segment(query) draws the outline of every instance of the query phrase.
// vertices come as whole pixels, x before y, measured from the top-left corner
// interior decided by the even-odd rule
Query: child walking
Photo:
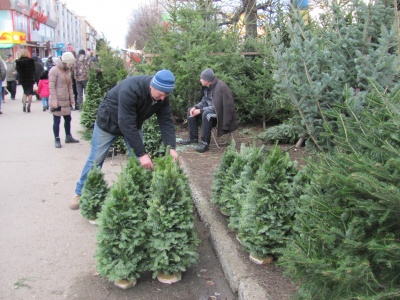
[[[48,70],[44,70],[46,71],[43,71],[40,77],[37,92],[41,98],[42,99],[43,111],[45,111],[49,109],[49,104],[48,104],[50,92],[49,89]]]

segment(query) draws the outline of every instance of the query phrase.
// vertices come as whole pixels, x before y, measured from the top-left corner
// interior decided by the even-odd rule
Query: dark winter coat
[[[61,106],[61,111],[57,111],[51,112],[53,115],[58,116],[71,115],[71,105],[75,105],[73,92],[72,85],[72,81],[70,73],[70,67],[66,67],[64,70],[64,65],[60,59],[56,65],[50,70],[49,75],[49,87],[50,89],[49,106],[53,108],[53,102],[56,102],[58,107]]]
[[[35,67],[34,60],[31,58],[25,57],[21,57],[16,60],[16,68],[19,77],[18,80],[21,85],[33,85],[35,82]]]
[[[232,132],[238,128],[238,119],[235,107],[232,93],[229,87],[222,81],[216,78],[208,88],[212,95],[212,101],[214,109],[217,115],[217,135],[218,137],[228,133]],[[197,108],[203,108],[208,105],[206,102],[201,100],[194,106]],[[207,87],[203,87],[201,93],[201,97],[203,97],[205,88]]]
[[[42,73],[44,71],[44,67],[42,63],[37,60],[40,58],[36,57],[34,58],[35,72],[35,82],[38,84],[39,81]]]
[[[97,126],[104,131],[116,135],[124,136],[125,139],[134,152],[137,157],[143,156],[146,152],[141,138],[138,132],[142,127],[143,122],[154,114],[156,114],[161,132],[164,145],[169,146],[174,149],[176,145],[176,141],[175,128],[172,116],[169,97],[159,101],[153,101],[150,92],[150,86],[151,76],[133,76],[125,79],[109,91],[105,96],[99,105],[96,122]]]

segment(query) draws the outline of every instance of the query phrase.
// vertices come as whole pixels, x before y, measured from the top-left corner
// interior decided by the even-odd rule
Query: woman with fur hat
[[[31,57],[29,51],[25,49],[21,50],[19,58],[16,61],[16,69],[19,76],[19,82],[23,89],[23,95],[22,99],[23,107],[23,112],[31,113],[31,104],[32,100],[33,88],[35,81],[35,66],[34,61]],[[26,101],[28,103],[26,106]]]
[[[49,101],[50,111],[53,115],[53,131],[55,139],[55,148],[61,148],[61,143],[59,135],[59,129],[62,115],[64,119],[64,127],[66,136],[65,143],[78,143],[79,141],[73,138],[71,134],[71,106],[75,105],[72,83],[71,73],[71,67],[75,61],[74,55],[70,52],[65,52],[54,67],[49,71],[49,82],[50,94]]]

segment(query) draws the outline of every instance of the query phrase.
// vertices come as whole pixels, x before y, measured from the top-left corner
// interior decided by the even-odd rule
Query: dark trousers
[[[17,82],[15,80],[13,81],[7,81],[7,89],[10,93],[12,95],[10,95],[12,99],[15,99],[16,93]]]
[[[202,112],[204,113],[198,115],[194,117],[190,117],[188,113],[188,120],[190,139],[198,139],[198,126],[201,125],[201,138],[202,142],[204,142],[208,144],[210,144],[212,127],[216,126],[217,122],[216,118],[209,118],[209,121],[207,117],[207,115],[211,113],[209,112]]]
[[[53,115],[53,129],[54,137],[57,138],[59,137],[59,130],[61,118],[62,117],[58,116]],[[71,126],[71,115],[65,115],[64,118],[64,127],[66,136],[71,135],[71,130],[70,132]]]

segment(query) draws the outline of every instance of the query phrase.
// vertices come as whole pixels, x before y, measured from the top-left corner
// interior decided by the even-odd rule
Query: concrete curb
[[[223,270],[233,292],[238,294],[238,300],[251,300],[270,299],[265,290],[249,276],[245,265],[240,256],[235,243],[229,235],[226,226],[219,221],[212,208],[209,200],[204,197],[202,193],[191,181],[191,172],[187,167],[183,159],[181,158],[180,163],[186,175],[188,176],[193,198],[201,220],[209,229],[211,242],[213,246]]]

